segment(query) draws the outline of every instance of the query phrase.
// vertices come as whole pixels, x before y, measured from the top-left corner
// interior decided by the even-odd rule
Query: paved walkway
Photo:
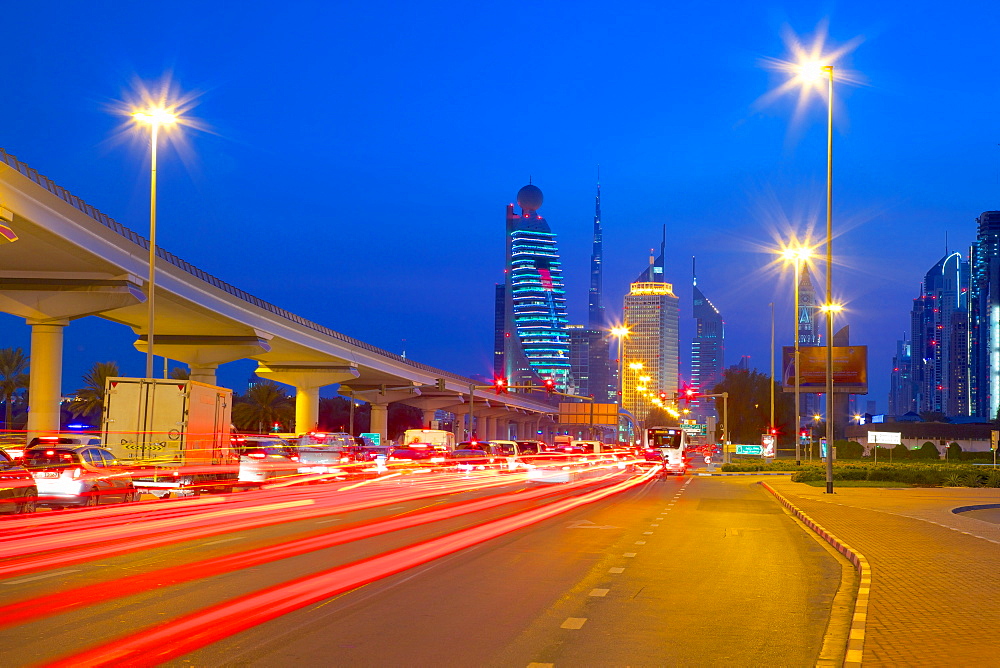
[[[825,489],[794,483],[785,478],[761,478],[820,525],[866,557],[873,572],[863,656],[865,666],[1000,666],[1000,525],[951,512],[952,508],[1000,503],[1000,488],[835,488],[835,495],[825,494]]]

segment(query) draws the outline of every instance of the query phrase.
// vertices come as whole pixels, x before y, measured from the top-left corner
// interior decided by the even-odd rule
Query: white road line
[[[636,541],[635,544],[638,545],[645,545],[646,543],[646,541]]]
[[[638,554],[637,553],[631,552],[629,553],[625,553],[624,552],[623,557],[630,558],[634,557]]]
[[[665,518],[661,517],[657,517],[656,520],[661,520],[661,521]]]
[[[621,567],[613,567],[608,570],[609,573],[618,574],[623,573],[625,569]]]
[[[220,539],[208,542],[202,543],[202,545],[212,545],[224,543],[233,541],[242,540],[242,537],[232,537],[228,538]]]
[[[654,527],[659,527],[659,524],[652,524],[649,526]]]
[[[592,589],[588,596],[595,597],[604,597],[609,593],[610,589]]]
[[[66,575],[72,573],[78,572],[82,569],[69,569],[71,570],[66,570],[48,573],[40,575],[14,580],[9,580],[2,583],[5,585],[16,585],[39,580]]]
[[[566,629],[580,629],[584,625],[588,618],[571,618],[566,619],[561,626],[561,628]]]
[[[650,531],[646,531],[648,532],[643,532],[644,535],[653,535],[654,532]]]
[[[337,522],[341,521],[340,517],[334,519],[322,520],[315,522],[318,524],[323,524]]]

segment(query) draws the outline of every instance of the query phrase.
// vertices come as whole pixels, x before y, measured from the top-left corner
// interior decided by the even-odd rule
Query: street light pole
[[[775,316],[774,303],[770,302],[771,320],[770,364],[770,409],[769,434],[774,435],[775,419]],[[775,451],[778,449],[775,444]]]
[[[134,112],[132,116],[136,121],[150,126],[151,136],[150,223],[147,295],[147,345],[145,378],[153,379],[154,335],[155,293],[156,224],[157,182],[157,154],[159,129],[161,125],[169,125],[176,122],[177,117],[174,113],[162,108]]]
[[[832,245],[832,192],[833,170],[833,93],[834,71],[833,65],[826,65],[822,69],[828,76],[828,88],[827,187],[826,220],[826,302],[832,306],[832,264],[833,260]],[[828,405],[826,410],[827,422],[826,428],[827,440],[826,482],[826,493],[833,494],[833,462],[834,425],[833,368],[833,324],[834,312],[832,308],[826,313],[827,337],[826,362],[826,396]]]
[[[794,384],[795,420],[796,466],[801,465],[800,437],[799,433],[801,420],[800,415],[801,406],[800,399],[800,344],[799,325],[800,293],[800,257],[796,255],[794,274],[794,327],[793,331],[794,339]]]

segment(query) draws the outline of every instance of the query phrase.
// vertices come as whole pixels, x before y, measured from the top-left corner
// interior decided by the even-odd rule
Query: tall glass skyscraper
[[[977,240],[973,244],[971,250],[971,275],[968,304],[969,312],[969,389],[972,414],[984,418],[994,419],[1000,406],[1000,211],[988,211],[979,215]]]
[[[512,384],[540,384],[542,379],[553,378],[558,390],[565,393],[569,385],[570,362],[565,293],[556,238],[545,219],[537,214],[543,200],[542,190],[530,184],[520,189],[516,198],[520,213],[515,213],[514,204],[506,206],[506,275],[503,289],[502,362],[495,365]],[[502,339],[498,331],[497,342]]]
[[[722,381],[724,366],[724,322],[718,309],[709,301],[698,287],[694,259],[692,259],[693,289],[693,316],[695,320],[695,335],[691,347],[691,385],[700,394],[711,394],[715,386]],[[704,400],[694,400],[690,406],[696,417],[703,418],[715,414],[714,401]]]

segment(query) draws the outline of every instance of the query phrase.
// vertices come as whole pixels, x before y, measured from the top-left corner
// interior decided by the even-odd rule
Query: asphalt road
[[[533,663],[572,666],[734,665],[815,666],[841,573],[840,561],[792,520],[762,489],[747,479],[689,477],[658,480],[299,609],[171,661],[177,666],[526,666]],[[495,490],[479,489],[328,516],[317,516],[170,544],[0,581],[0,604],[68,592],[88,584],[112,595],[121,577],[153,575],[157,587],[121,598],[110,596],[74,610],[0,630],[0,649],[6,666],[44,663],[216,604],[297,578],[441,537],[480,523],[543,505],[545,500],[526,501],[241,568],[187,582],[158,569],[329,534],[332,527],[373,522],[494,494]],[[515,496],[537,486],[521,481],[508,486]]]
[[[170,665],[225,666],[527,666],[533,663],[566,666],[748,665],[814,666],[842,571],[839,562],[748,479],[688,478],[659,481],[359,589],[264,624],[175,661]]]

